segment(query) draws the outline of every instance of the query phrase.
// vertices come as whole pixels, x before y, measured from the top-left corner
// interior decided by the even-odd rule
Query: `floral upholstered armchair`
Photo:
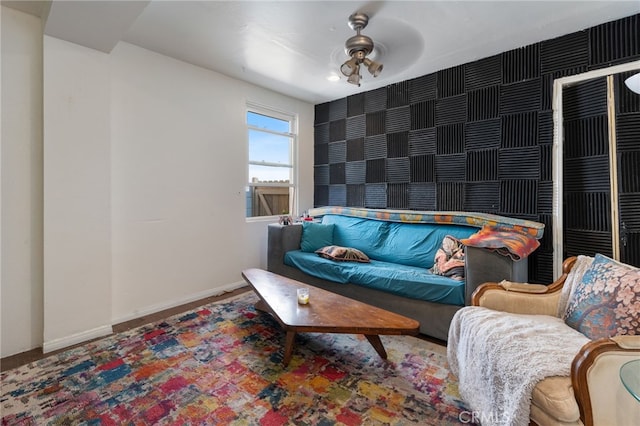
[[[449,331],[448,358],[451,370],[458,377],[460,394],[483,425],[613,425],[640,425],[640,395],[634,395],[622,382],[620,370],[623,365],[640,359],[640,269],[620,263],[598,254],[594,257],[580,256],[564,260],[562,277],[550,285],[503,282],[482,284],[474,293],[471,306],[461,309],[454,318]],[[640,366],[629,369],[632,375],[640,376]]]

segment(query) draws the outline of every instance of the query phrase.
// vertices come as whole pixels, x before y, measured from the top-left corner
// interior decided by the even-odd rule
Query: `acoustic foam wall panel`
[[[489,119],[498,117],[499,113],[500,97],[500,86],[492,86],[471,91],[467,95],[467,117],[470,122]]]
[[[436,154],[436,129],[434,128],[414,130],[409,132],[409,155],[414,156],[424,154]]]
[[[364,101],[364,110],[366,114],[379,111],[386,109],[387,101],[387,96],[386,88],[382,87],[371,91],[365,92]]]
[[[392,158],[397,157],[407,157],[409,152],[409,136],[408,132],[401,132],[395,133],[387,134],[387,156]]]
[[[338,205],[342,206],[346,205],[347,198],[346,191],[346,185],[329,185],[329,205]]]
[[[381,183],[386,182],[387,178],[386,173],[386,158],[379,158],[381,159],[369,160],[366,161],[366,183]]]
[[[345,172],[345,180],[347,184],[362,184],[366,183],[366,161],[352,161],[346,163]]]
[[[611,233],[605,232],[592,232],[586,233],[581,230],[566,230],[564,234],[564,251],[567,257],[572,256],[585,255],[594,256],[597,252],[609,257],[613,257],[611,242]]]
[[[542,42],[540,50],[540,67],[543,74],[580,66],[587,66],[589,61],[588,35],[588,31],[581,31],[571,34]]]
[[[329,167],[326,163],[322,165],[318,165],[314,166],[314,183],[316,186],[323,185],[329,185],[330,180],[329,177]]]
[[[318,165],[323,165],[329,162],[329,144],[320,144],[314,146],[314,154],[315,158],[314,163]]]
[[[616,122],[616,137],[618,150],[627,150],[638,149],[640,138],[640,113],[632,113],[634,114],[618,115]],[[640,95],[638,95],[639,99]]]
[[[438,98],[445,98],[462,94],[465,92],[465,65],[458,66],[439,71],[437,74],[437,92]]]
[[[330,164],[329,169],[330,177],[329,175],[330,185],[337,184],[345,184],[345,163],[338,163],[336,164]]]
[[[415,210],[436,210],[436,183],[409,183],[409,208]]]
[[[314,144],[317,145],[321,144],[325,144],[329,142],[329,122],[315,125],[314,130]]]
[[[347,160],[348,162],[364,160],[365,156],[364,145],[365,141],[364,137],[360,137],[360,138],[348,140],[347,143]]]
[[[500,180],[517,179],[521,179],[538,180],[540,176],[540,149],[536,146],[532,146],[534,147],[502,149],[499,152],[499,171],[498,176]]]
[[[347,184],[347,206],[352,207],[361,207],[365,205],[365,184]]]
[[[503,83],[507,84],[536,78],[540,76],[540,44],[538,43],[532,45],[526,46],[503,53],[502,58],[502,67]]]
[[[366,135],[366,115],[359,115],[357,116],[353,116],[346,119],[346,131],[345,135],[346,139],[352,139],[361,138]]]
[[[600,115],[607,115],[607,86],[606,79],[603,77],[594,80],[583,82],[574,86],[570,86],[563,90],[563,116],[564,120],[568,121]]]
[[[410,167],[410,182],[435,182],[435,155],[419,155],[415,156],[409,157]]]
[[[366,113],[366,136],[371,136],[385,133],[385,123],[386,111],[380,111],[373,113]]]
[[[436,99],[437,95],[437,74],[429,74],[409,81],[409,104],[415,104],[430,100]]]
[[[386,161],[386,166],[387,182],[392,183],[408,183],[410,180],[410,163],[408,157],[401,158],[388,158]]]
[[[618,63],[624,61],[628,58],[640,55],[640,13],[629,17],[599,25],[590,29],[590,65],[595,66],[603,64]]]
[[[639,171],[640,167],[640,151],[620,152],[618,152],[619,160],[618,166],[619,174],[618,184],[619,186],[619,190],[624,193],[640,193],[640,175]],[[638,139],[638,140],[640,144],[640,139]]]
[[[346,139],[346,119],[341,119],[336,121],[331,121],[329,127],[329,142],[340,141]]]
[[[493,181],[498,179],[498,175],[499,153],[498,149],[485,149],[487,150],[468,151],[466,157],[466,167],[467,181],[471,182],[486,181]]]
[[[347,101],[346,97],[341,99],[338,99],[330,102],[329,115],[329,121],[335,121],[345,119],[347,116]]]
[[[465,140],[464,135],[464,124],[462,123],[439,126],[436,129],[436,154],[447,154],[464,153],[464,144]]]
[[[538,145],[538,112],[529,112],[520,114],[506,115],[502,117],[501,148],[507,148],[528,147]]]
[[[346,98],[347,100],[347,117],[352,117],[356,116],[363,115],[365,111],[364,108],[364,92],[359,94],[353,95]]]
[[[502,55],[497,55],[483,59],[465,65],[465,86],[467,91],[472,91],[492,86],[496,86],[502,84]]]
[[[410,85],[409,81],[405,81],[398,83],[387,86],[387,109],[390,109],[402,106],[405,106],[409,104]]]
[[[410,105],[410,129],[413,130],[428,128],[435,126],[436,118],[436,100],[427,100],[422,102]]]
[[[332,142],[328,144],[328,159],[330,164],[337,163],[344,163],[346,160],[346,141],[343,140],[338,142]]]
[[[464,203],[465,207],[471,211],[480,211],[492,213],[496,213],[499,209],[500,205],[500,183],[496,181],[492,182],[474,182],[468,183],[465,187],[465,198]]]
[[[500,114],[504,115],[532,111],[539,111],[541,104],[541,79],[537,78],[532,80],[505,85],[502,86],[500,93]]]
[[[436,204],[438,210],[449,211],[464,211],[465,187],[464,183],[454,182],[437,182],[436,187],[437,199]]]
[[[436,125],[438,126],[456,123],[462,123],[466,121],[467,117],[467,98],[465,94],[455,96],[436,100]]]
[[[386,110],[386,120],[385,127],[387,133],[393,133],[398,132],[407,131],[411,129],[411,123],[410,106],[405,106]]]
[[[465,127],[465,150],[475,150],[491,148],[497,148],[501,146],[501,119],[486,120],[477,122],[467,123]]]
[[[501,203],[500,211],[505,215],[521,215],[534,214],[537,210],[538,182],[533,180],[519,180],[501,180],[501,193],[500,197]]]
[[[390,183],[387,187],[387,204],[390,208],[401,209],[409,209],[409,196],[408,183]]]
[[[324,206],[329,205],[329,198],[328,196],[329,192],[329,188],[328,184],[326,185],[319,184],[314,186],[314,205],[319,206]]]
[[[364,149],[365,159],[369,160],[372,159],[387,158],[387,139],[385,134],[381,134],[379,135],[365,138]]]
[[[628,229],[640,229],[640,216],[637,211],[640,211],[640,192],[634,192],[636,193],[621,194],[619,201],[621,213],[620,218],[620,222]]]
[[[387,204],[387,183],[367,183],[365,186],[365,207],[372,208],[386,208]]]
[[[465,154],[454,154],[450,155],[436,155],[436,181],[441,182],[457,182],[466,180],[466,161]]]

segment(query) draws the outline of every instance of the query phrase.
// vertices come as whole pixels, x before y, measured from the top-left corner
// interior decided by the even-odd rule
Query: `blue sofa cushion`
[[[333,245],[352,247],[362,251],[371,259],[398,264],[428,269],[433,266],[436,253],[446,235],[450,235],[458,239],[466,238],[478,231],[476,227],[459,225],[437,224],[416,224],[381,221],[368,218],[361,218],[328,214],[323,217],[322,224],[334,224]]]
[[[373,260],[368,263],[346,262],[338,262],[320,257],[314,253],[309,253],[298,250],[286,252],[284,259],[284,263],[289,266],[295,267],[308,274],[323,279],[340,283],[352,283],[380,290],[410,298],[460,306],[464,306],[464,282],[433,274],[425,268]]]
[[[334,224],[324,224],[305,221],[303,225],[301,240],[301,249],[306,252],[314,252],[319,249],[333,244]]]

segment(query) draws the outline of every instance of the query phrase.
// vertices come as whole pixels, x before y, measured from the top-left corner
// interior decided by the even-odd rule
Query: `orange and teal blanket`
[[[516,261],[525,258],[535,251],[540,245],[539,241],[535,238],[529,235],[511,230],[506,230],[489,226],[484,226],[480,231],[460,241],[466,246],[482,248],[493,250]]]

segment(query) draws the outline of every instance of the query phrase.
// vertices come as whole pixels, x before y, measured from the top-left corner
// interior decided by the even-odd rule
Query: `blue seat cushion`
[[[309,253],[298,250],[285,253],[284,263],[289,266],[295,267],[308,274],[326,280],[341,283],[352,283],[410,298],[446,304],[464,306],[464,282],[433,274],[425,268],[386,262],[371,259],[370,263],[346,262],[339,262],[323,258],[314,253]]]

